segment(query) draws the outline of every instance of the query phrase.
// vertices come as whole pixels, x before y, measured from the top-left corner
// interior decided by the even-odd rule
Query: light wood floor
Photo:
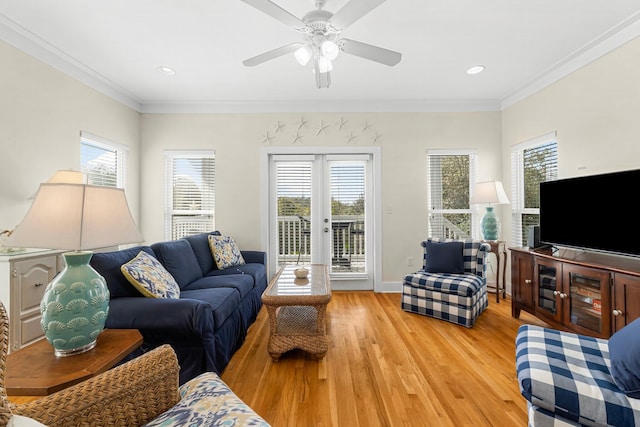
[[[515,370],[515,338],[518,327],[524,323],[545,324],[523,312],[519,320],[512,318],[510,299],[496,304],[494,295],[490,295],[490,305],[471,329],[423,316],[404,312],[400,307],[400,294],[381,294],[370,292],[334,292],[328,308],[328,328],[330,347],[325,358],[318,362],[311,356],[299,351],[288,352],[277,362],[273,362],[266,351],[270,325],[264,306],[243,345],[233,358],[221,377],[234,392],[274,427],[297,426],[527,426],[526,404],[518,389]]]

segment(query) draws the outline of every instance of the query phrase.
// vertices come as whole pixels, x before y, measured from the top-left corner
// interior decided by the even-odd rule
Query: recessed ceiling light
[[[176,74],[176,72],[173,68],[166,66],[160,66],[156,68],[159,70],[158,71],[166,75],[171,75],[171,76]]]
[[[485,66],[481,65],[471,66],[467,71],[466,70],[467,74],[472,75],[480,73],[485,70]]]

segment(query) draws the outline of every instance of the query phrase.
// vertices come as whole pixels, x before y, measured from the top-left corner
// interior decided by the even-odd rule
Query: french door
[[[269,203],[269,246],[270,262],[276,269],[285,264],[324,264],[329,265],[333,289],[373,289],[373,225],[372,165],[371,154],[283,154],[271,155],[269,160],[270,178]]]

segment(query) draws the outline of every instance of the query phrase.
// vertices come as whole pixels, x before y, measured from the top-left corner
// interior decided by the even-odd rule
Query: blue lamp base
[[[109,292],[104,278],[97,273],[89,264],[93,252],[68,252],[63,254],[66,264],[65,268],[47,286],[40,308],[42,316],[41,324],[46,338],[54,348],[55,355],[62,357],[83,353],[95,347],[98,336],[104,328],[109,308]]]
[[[482,219],[481,223],[481,227],[482,233],[484,240],[497,240],[499,233],[499,226],[497,217],[492,207],[486,207],[486,211]]]

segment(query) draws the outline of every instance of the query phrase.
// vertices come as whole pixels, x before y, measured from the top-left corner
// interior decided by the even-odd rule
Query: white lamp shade
[[[47,183],[70,183],[81,184],[86,183],[85,174],[79,171],[71,170],[57,170],[47,181]]]
[[[5,242],[6,246],[70,250],[87,250],[143,241],[129,209],[123,189],[68,183],[42,183],[34,201],[25,217]]]
[[[510,204],[509,200],[500,181],[487,181],[485,182],[479,182],[475,185],[473,194],[470,201],[471,204]]]
[[[298,49],[294,52],[294,56],[296,60],[301,66],[305,66],[309,61],[312,55],[311,48],[307,45],[305,45]]]
[[[338,55],[340,50],[337,44],[332,41],[328,40],[325,40],[321,45],[321,49],[322,55],[329,59],[330,60],[334,60],[336,59]]]

